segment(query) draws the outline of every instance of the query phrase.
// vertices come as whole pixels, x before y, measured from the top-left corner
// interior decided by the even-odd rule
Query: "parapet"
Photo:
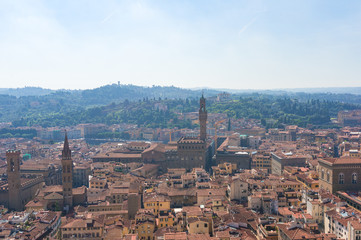
[[[20,150],[7,150],[6,152],[6,156],[16,155],[20,155]]]

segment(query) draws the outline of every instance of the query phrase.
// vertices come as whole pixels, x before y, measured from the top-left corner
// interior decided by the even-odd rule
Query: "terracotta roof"
[[[138,234],[125,234],[123,238],[123,240],[138,240]]]
[[[127,194],[129,193],[129,189],[127,188],[111,188],[110,190],[110,194]]]
[[[42,207],[46,205],[46,201],[38,200],[39,199],[35,199],[30,201],[25,205],[26,208],[37,207]]]
[[[159,201],[163,201],[161,202],[167,201],[171,202],[170,201],[169,197],[164,195],[154,193],[153,191],[152,193],[148,194],[147,193],[144,197],[144,203],[148,202]]]
[[[80,194],[78,195],[86,193],[87,189],[85,186],[81,186],[83,187],[73,188],[72,191],[73,195],[77,195]]]
[[[150,143],[144,142],[131,142],[127,145],[130,147],[149,147],[150,145]]]
[[[62,185],[54,185],[50,186],[47,186],[42,189],[43,191],[43,192],[47,193],[54,192],[63,192],[63,188]]]
[[[202,216],[203,214],[201,208],[197,206],[184,206],[182,209],[183,212],[186,212],[187,216]]]
[[[219,231],[217,232],[216,233],[216,237],[223,238],[227,237],[228,239],[230,236],[230,235],[229,231]]]
[[[207,234],[189,234],[188,236],[188,240],[212,240],[212,238]]]
[[[292,215],[293,213],[286,207],[281,207],[283,208],[278,208],[278,211],[280,215],[284,216],[288,215]]]
[[[319,161],[327,163],[333,165],[351,164],[361,164],[361,158],[355,157],[343,156],[339,158],[327,158],[319,159]]]
[[[187,240],[187,236],[186,232],[177,232],[175,233],[165,233],[164,236],[164,240]]]
[[[93,223],[93,226],[91,227],[102,227],[103,225],[98,221],[94,219],[71,219],[69,222],[65,223],[64,224],[61,228],[86,228],[88,223]]]
[[[220,189],[201,189],[197,190],[197,196],[225,196],[226,192],[224,188],[223,190],[222,188]]]
[[[354,221],[350,221],[350,223],[354,229],[355,230],[361,230],[361,225],[360,221],[356,220]]]
[[[132,158],[141,158],[141,154],[139,153],[133,153],[135,154],[129,153],[120,153],[110,152],[108,153],[102,153],[97,155],[92,158],[97,159],[105,158],[103,159],[112,158],[125,158],[123,159]]]
[[[165,145],[163,144],[156,143],[154,144],[153,144],[148,148],[143,151],[143,153],[145,153],[153,151],[161,152],[165,152],[166,148],[165,150]]]
[[[56,193],[51,193],[45,196],[44,199],[47,200],[59,200],[63,199],[63,195],[60,194],[55,192]]]
[[[289,228],[291,227],[287,224],[278,224],[277,227],[289,237],[289,239],[293,240],[312,239],[316,239],[316,235],[309,233],[305,230],[301,228],[296,227],[294,228]]]

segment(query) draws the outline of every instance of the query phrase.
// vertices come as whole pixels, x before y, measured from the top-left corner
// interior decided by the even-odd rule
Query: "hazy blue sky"
[[[51,0],[47,1],[17,0],[0,0],[0,87],[38,86],[55,89],[60,88],[92,88],[119,81],[123,84],[149,85],[171,85],[190,88],[197,87],[253,89],[316,87],[361,86],[361,1],[304,0],[300,1],[288,0],[283,1],[271,0],[227,1],[197,0],[129,1]]]

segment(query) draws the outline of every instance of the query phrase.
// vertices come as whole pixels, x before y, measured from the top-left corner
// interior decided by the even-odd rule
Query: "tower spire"
[[[71,151],[69,147],[69,144],[67,135],[67,131],[65,131],[65,137],[64,144],[62,152],[62,159],[67,159],[71,158]]]

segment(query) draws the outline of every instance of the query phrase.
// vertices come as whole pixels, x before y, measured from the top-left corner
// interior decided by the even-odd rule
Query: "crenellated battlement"
[[[20,150],[7,150],[6,152],[6,156],[19,156],[20,154]]]

